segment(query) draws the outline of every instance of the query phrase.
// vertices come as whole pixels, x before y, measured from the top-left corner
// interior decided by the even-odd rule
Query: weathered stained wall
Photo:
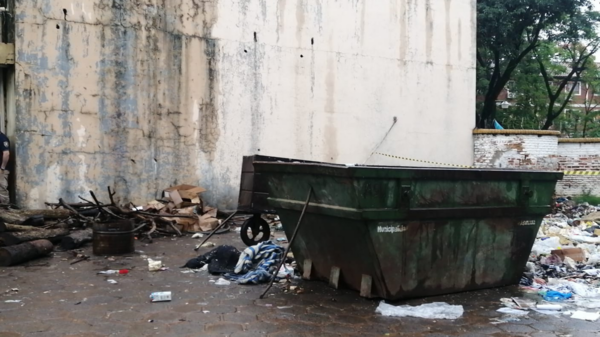
[[[111,184],[124,199],[139,203],[153,197],[166,186],[178,183],[200,184],[208,189],[207,199],[221,207],[235,207],[241,166],[241,156],[255,153],[326,161],[383,164],[412,164],[369,154],[380,144],[378,151],[411,158],[462,164],[472,163],[475,73],[475,0],[392,0],[384,3],[350,0],[262,0],[115,0],[109,1],[19,0],[16,7],[17,85],[16,138],[18,203],[31,207],[62,197],[72,200],[92,189],[103,190]]]
[[[510,168],[553,171],[558,169],[557,151],[559,131],[515,130],[487,130],[479,129],[474,131],[474,166],[482,168]]]
[[[600,138],[590,138],[586,139],[559,139],[558,146],[558,155],[559,169],[565,171],[600,171]],[[600,176],[567,175],[557,186],[557,193],[564,196],[573,196],[585,194],[600,196]]]

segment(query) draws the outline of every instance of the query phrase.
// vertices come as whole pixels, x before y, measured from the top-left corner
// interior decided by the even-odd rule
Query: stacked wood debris
[[[93,234],[93,225],[99,223],[112,223],[125,220],[134,221],[134,231],[138,240],[150,242],[156,237],[166,235],[183,235],[184,233],[210,231],[219,225],[216,208],[205,206],[199,194],[205,191],[202,187],[180,185],[165,189],[162,198],[149,202],[146,206],[126,205],[117,205],[114,200],[115,192],[108,188],[109,202],[101,202],[91,190],[89,199],[79,197],[82,202],[68,203],[61,199],[56,203],[46,203],[49,209],[28,210],[0,209],[0,266],[14,265],[50,253],[56,244],[62,251],[75,249],[92,240]]]

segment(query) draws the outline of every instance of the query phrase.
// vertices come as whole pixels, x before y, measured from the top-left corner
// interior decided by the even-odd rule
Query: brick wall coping
[[[560,136],[560,132],[553,130],[510,130],[504,129],[506,130],[486,129],[474,129],[472,134],[478,134],[501,135],[540,135]]]
[[[600,143],[600,138],[559,138],[558,141],[560,143]]]

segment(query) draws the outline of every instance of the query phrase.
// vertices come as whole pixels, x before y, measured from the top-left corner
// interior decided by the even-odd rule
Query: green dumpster
[[[556,182],[562,178],[562,173],[550,172],[485,169],[461,169],[340,165],[256,156],[253,163],[255,188],[268,193],[268,206],[278,212],[288,239],[292,235],[311,187],[313,194],[292,249],[305,278],[325,280],[335,287],[343,284],[358,291],[365,297],[377,297],[392,300],[435,295],[509,285],[518,284],[543,217],[549,213]]]

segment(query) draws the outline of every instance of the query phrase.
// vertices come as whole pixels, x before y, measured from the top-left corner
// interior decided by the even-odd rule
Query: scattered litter
[[[187,274],[190,273],[196,273],[196,271],[191,269],[189,269],[181,271],[181,273]]]
[[[208,265],[207,269],[212,274],[223,274],[233,272],[241,254],[238,249],[232,246],[227,245],[223,245],[214,249],[209,252],[187,261],[183,267],[193,269],[203,268]]]
[[[107,282],[111,284],[117,284],[118,282],[116,280],[112,279],[108,279]]]
[[[285,278],[289,276],[293,276],[294,274],[294,268],[289,264],[286,264],[282,265],[277,275],[278,278]]]
[[[201,245],[202,248],[208,248],[217,246],[214,244],[216,243],[211,242],[207,242]]]
[[[151,302],[160,302],[171,301],[172,297],[172,295],[171,291],[167,291],[163,292],[155,292],[150,294],[150,298]]]
[[[119,270],[104,270],[106,271],[101,271],[96,274],[107,274],[105,275],[118,274],[119,272]]]
[[[589,321],[595,321],[599,319],[600,317],[600,313],[597,312],[593,313],[581,311],[576,311],[572,314],[571,318]]]
[[[562,310],[563,307],[561,305],[553,304],[540,304],[536,305],[536,308],[540,310],[547,310],[558,311]]]
[[[23,301],[21,300],[6,300],[5,303],[20,303]]]
[[[210,313],[210,311],[206,310],[201,311],[205,314]]]
[[[512,322],[519,322],[520,320],[519,318],[512,316],[503,316],[505,317],[498,318],[494,318],[490,320],[490,323],[495,325],[500,324]]]
[[[162,261],[157,261],[153,260],[150,258],[148,258],[148,265],[149,271],[160,271],[163,267]]]
[[[516,309],[505,307],[497,310],[497,312],[499,312],[511,315],[518,316],[523,316],[528,315],[528,311],[524,310]]]
[[[236,265],[233,273],[223,275],[228,279],[236,282],[240,284],[258,284],[270,281],[277,265],[283,257],[284,249],[270,241],[265,241],[247,248],[242,252]]]
[[[556,291],[549,290],[551,291],[547,291],[545,295],[543,296],[544,300],[552,302],[558,302],[563,301],[572,297],[572,293],[563,293]]]
[[[215,285],[222,286],[226,286],[231,284],[231,282],[226,280],[222,278],[219,278],[215,283]]]
[[[286,309],[293,308],[293,306],[278,306],[277,309],[282,309],[280,310]]]
[[[399,306],[395,306],[387,304],[382,300],[376,310],[376,312],[384,316],[407,317],[413,317],[433,319],[456,319],[462,316],[464,312],[462,305],[452,305],[441,302],[437,302],[425,304],[418,306],[411,306],[407,305]]]
[[[193,235],[192,234],[192,239],[202,238],[205,236],[201,233],[197,233]]]

